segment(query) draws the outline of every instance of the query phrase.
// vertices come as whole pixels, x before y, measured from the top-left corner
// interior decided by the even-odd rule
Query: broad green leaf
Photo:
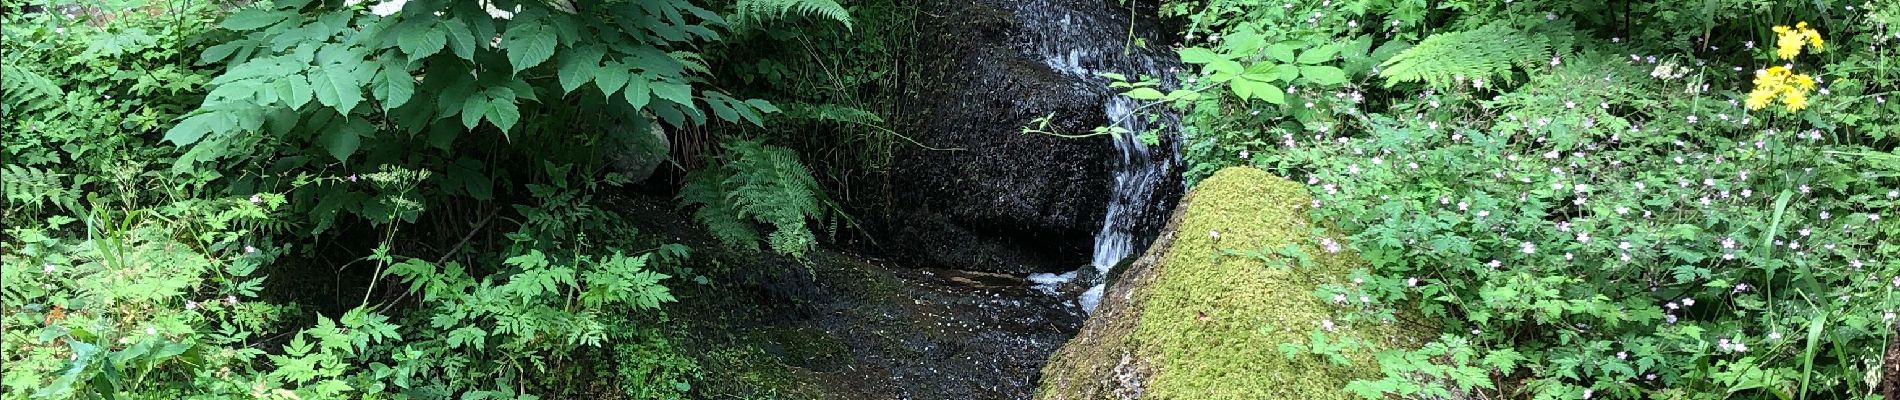
[[[644,108],[650,101],[652,91],[649,86],[648,78],[644,76],[635,77],[628,81],[624,92],[625,98],[631,107],[637,109]]]
[[[503,34],[502,45],[506,50],[509,61],[512,66],[512,72],[516,73],[543,63],[554,54],[557,41],[553,30],[544,25],[533,24],[520,26],[512,26]],[[519,23],[527,21],[516,21]]]
[[[432,24],[433,18],[416,18],[403,21],[396,27],[398,47],[412,59],[418,60],[434,54],[440,52],[447,43],[447,35],[440,25]]]
[[[393,63],[387,63],[381,70],[375,79],[372,89],[373,93],[382,104],[385,111],[393,109],[407,103],[413,95],[415,82],[413,77],[400,66]]]
[[[1301,64],[1312,65],[1324,63],[1333,59],[1339,49],[1334,45],[1326,45],[1310,49],[1300,54],[1297,61]]]
[[[348,114],[359,102],[363,100],[361,92],[361,82],[355,80],[354,69],[346,66],[333,64],[319,67],[312,70],[309,79],[314,91],[316,99],[323,105],[335,108],[339,113]]]
[[[558,71],[558,78],[565,94],[570,93],[580,86],[594,79],[600,67],[600,62],[604,54],[604,50],[597,46],[584,46],[565,53],[561,59]]]
[[[1269,56],[1282,63],[1291,63],[1295,61],[1295,49],[1287,44],[1282,43],[1266,46],[1265,53]]]
[[[668,100],[681,105],[690,107],[692,104],[692,89],[690,85],[686,84],[667,81],[655,81],[651,83],[651,89],[654,95],[662,99]]]
[[[361,140],[361,133],[366,130],[373,131],[374,128],[360,117],[349,122],[327,129],[322,130],[317,138],[318,144],[325,149],[327,153],[340,161],[345,161],[360,148]]]
[[[232,14],[221,23],[222,27],[229,30],[242,31],[258,29],[275,24],[289,17],[291,13],[259,8],[248,8]]]
[[[1285,105],[1284,94],[1281,88],[1266,82],[1244,79],[1238,79],[1231,82],[1232,87],[1236,94],[1244,99],[1249,98],[1257,98],[1274,104],[1281,105]]]
[[[461,113],[461,120],[465,128],[472,129],[478,125],[483,115],[487,110],[488,104],[488,100],[485,95],[477,93],[469,96],[463,101]]]
[[[313,99],[313,89],[304,74],[290,74],[274,81],[273,86],[280,101],[292,108],[301,109]]]
[[[474,51],[480,44],[467,25],[459,19],[448,19],[442,23],[441,28],[446,33],[445,37],[447,46],[456,56],[465,60],[473,60]]]
[[[184,119],[167,131],[163,140],[172,142],[180,146],[186,146],[197,142],[209,133],[219,132],[228,127],[236,125],[235,117],[223,112],[205,112]]]
[[[1225,60],[1226,58],[1208,49],[1196,47],[1185,48],[1179,51],[1182,63],[1195,64],[1205,64],[1220,60]]]
[[[606,63],[603,67],[598,68],[594,76],[594,81],[596,85],[602,92],[603,96],[611,96],[623,86],[626,85],[632,74],[629,66],[616,61],[611,61]]]
[[[751,99],[744,101],[749,105],[759,110],[764,113],[779,113],[781,110],[767,101],[759,99]]]
[[[1206,65],[1203,72],[1207,74],[1209,79],[1217,82],[1230,80],[1244,72],[1244,68],[1239,63],[1229,60],[1217,60]]]
[[[520,114],[516,102],[512,101],[503,101],[503,99],[492,99],[488,103],[486,112],[483,114],[490,122],[494,124],[505,134],[510,131],[520,118]]]
[[[1330,66],[1321,66],[1309,65],[1299,67],[1301,76],[1314,83],[1325,86],[1329,86],[1341,84],[1346,82],[1347,78],[1344,72],[1338,68]]]
[[[1165,95],[1161,92],[1155,89],[1147,87],[1132,89],[1126,93],[1128,97],[1139,100],[1155,100],[1163,98]]]

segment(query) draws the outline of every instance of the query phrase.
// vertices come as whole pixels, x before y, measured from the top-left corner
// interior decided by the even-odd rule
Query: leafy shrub
[[[6,197],[0,259],[4,398],[519,398],[621,395],[681,397],[699,370],[654,328],[671,296],[662,268],[683,262],[683,245],[635,248],[625,222],[596,205],[595,195],[628,179],[605,169],[604,126],[650,114],[675,128],[698,127],[711,117],[730,123],[761,123],[771,104],[695,88],[708,68],[692,49],[720,39],[725,18],[687,2],[520,2],[489,10],[479,2],[411,1],[398,10],[291,0],[225,9],[206,3],[118,6],[57,5],[57,13],[4,15],[1,158]],[[335,311],[278,305],[312,295],[290,285],[265,286],[265,274],[281,279],[362,277]]]
[[[1896,5],[1823,1],[1809,6],[1720,0],[1688,13],[1673,3],[1451,2],[1429,8],[1417,1],[1268,4],[1212,0],[1170,3],[1163,8],[1189,20],[1182,61],[1203,66],[1186,72],[1184,88],[1203,96],[1158,99],[1184,109],[1184,149],[1192,181],[1223,165],[1252,164],[1308,183],[1317,197],[1309,211],[1350,235],[1346,244],[1374,265],[1316,295],[1342,299],[1338,318],[1382,320],[1407,307],[1443,321],[1443,338],[1420,348],[1381,355],[1385,379],[1355,382],[1346,388],[1367,398],[1440,398],[1476,392],[1511,398],[1873,398],[1883,346],[1893,339],[1900,277],[1900,226],[1891,210],[1900,209],[1899,145],[1900,103],[1888,100],[1900,78],[1876,66],[1892,66]],[[1307,48],[1369,40],[1368,62],[1341,62],[1349,81],[1339,85],[1305,85],[1263,105],[1229,82],[1230,69],[1203,62],[1202,47],[1227,59],[1260,60],[1274,44]],[[1799,90],[1806,84],[1768,68],[1813,71],[1814,95],[1783,107],[1750,107],[1757,75]],[[1793,54],[1777,49],[1788,32],[1800,32]]]

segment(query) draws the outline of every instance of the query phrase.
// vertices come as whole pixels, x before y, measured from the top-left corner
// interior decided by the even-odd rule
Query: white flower
[[[1348,300],[1345,294],[1335,294],[1332,300],[1336,303],[1344,303]]]
[[[56,271],[56,267],[49,263],[45,263],[47,264],[43,264],[42,272],[45,274],[50,274]]]
[[[1624,241],[1619,243],[1617,247],[1622,250],[1628,250],[1632,248],[1632,244],[1630,242]]]
[[[1619,351],[1616,355],[1616,356],[1619,360],[1623,360],[1627,359],[1627,353],[1624,351]]]
[[[145,332],[149,335],[157,335],[157,332],[155,328],[151,327],[146,327]]]
[[[1576,236],[1576,240],[1580,242],[1587,243],[1589,242],[1590,238],[1589,234],[1586,232],[1580,232]]]
[[[250,202],[254,204],[261,204],[262,200],[260,196],[255,194],[254,194],[250,196],[249,201]]]
[[[257,252],[257,248],[248,245],[244,247],[244,252],[247,254],[253,254]]]
[[[1408,277],[1406,281],[1408,287],[1415,287],[1419,284],[1419,279],[1415,277]]]
[[[1321,322],[1322,327],[1327,331],[1333,331],[1335,328],[1335,324],[1330,319],[1326,319]]]
[[[1520,244],[1520,251],[1526,254],[1534,254],[1536,250],[1536,245],[1530,242],[1526,241]]]
[[[1687,307],[1688,306],[1692,306],[1695,304],[1695,300],[1692,298],[1685,298],[1681,301],[1683,306]]]

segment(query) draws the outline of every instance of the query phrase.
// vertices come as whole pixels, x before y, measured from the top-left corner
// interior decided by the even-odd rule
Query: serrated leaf
[[[413,95],[415,82],[413,77],[405,70],[392,63],[387,65],[379,72],[372,88],[373,93],[382,103],[384,110],[390,110],[407,103]]]
[[[484,115],[490,122],[494,124],[505,134],[510,131],[520,118],[518,106],[514,101],[505,101],[502,99],[491,99],[488,103]]]
[[[374,129],[366,122],[359,119],[344,123],[340,126],[324,130],[317,137],[318,145],[325,149],[327,153],[340,161],[345,161],[360,148],[361,140],[360,132],[364,129]]]
[[[237,31],[253,30],[269,26],[284,20],[291,15],[290,13],[258,8],[249,8],[233,13],[220,24],[225,29]]]
[[[1297,62],[1301,64],[1311,65],[1323,63],[1332,60],[1337,53],[1338,49],[1335,45],[1327,45],[1309,49],[1298,56]]]
[[[645,76],[631,78],[626,85],[624,92],[624,96],[630,106],[636,109],[644,108],[650,102],[651,90],[649,86],[649,82]]]
[[[626,65],[616,61],[610,61],[596,71],[594,78],[595,85],[602,91],[603,96],[611,97],[618,90],[627,83],[632,74],[630,68]]]
[[[361,92],[361,82],[355,80],[354,69],[346,66],[333,64],[316,68],[310,72],[309,80],[316,98],[323,105],[335,108],[339,113],[346,114],[363,100]]]
[[[521,26],[511,26],[503,35],[502,42],[512,68],[512,72],[516,73],[543,63],[554,54],[557,40],[553,30],[543,25],[536,24]]]
[[[473,60],[474,51],[479,43],[465,22],[458,19],[450,19],[443,22],[441,28],[445,33],[446,46],[458,57],[467,60]]]
[[[668,100],[681,105],[690,107],[692,104],[692,89],[690,85],[682,83],[663,81],[655,81],[651,83],[651,89],[654,95],[662,99]]]
[[[1208,49],[1195,47],[1181,49],[1179,52],[1182,63],[1195,64],[1205,64],[1227,59],[1219,54]]]
[[[1341,84],[1346,82],[1347,78],[1344,72],[1338,68],[1330,66],[1319,66],[1309,65],[1300,67],[1300,75],[1313,83],[1325,86],[1329,86]]]
[[[1140,100],[1155,100],[1163,98],[1165,95],[1161,92],[1155,89],[1147,87],[1132,89],[1125,94],[1130,98]]]
[[[224,128],[236,125],[235,118],[223,112],[207,112],[188,117],[178,123],[168,130],[164,137],[164,141],[169,141],[181,146],[189,145],[197,142],[210,133],[220,131]]]
[[[468,96],[463,102],[461,113],[461,121],[466,129],[472,129],[478,125],[483,115],[486,111],[488,100],[486,96],[478,93]]]
[[[1293,46],[1282,43],[1270,45],[1265,48],[1265,53],[1270,57],[1282,63],[1290,63],[1295,61],[1295,50]]]
[[[399,48],[412,59],[421,59],[441,51],[447,43],[447,35],[441,26],[428,23],[434,19],[425,19],[420,18],[405,20],[397,26],[397,43]]]
[[[604,54],[604,50],[597,46],[584,46],[567,52],[563,55],[558,70],[558,79],[565,93],[570,93],[577,88],[595,78],[600,67],[600,62]]]
[[[1264,82],[1246,79],[1237,79],[1231,82],[1232,88],[1236,95],[1244,99],[1251,98],[1261,99],[1274,104],[1281,105],[1285,104],[1284,93],[1280,87]]]
[[[313,88],[303,74],[292,74],[273,81],[273,87],[277,92],[278,99],[291,108],[300,109],[313,100]]]

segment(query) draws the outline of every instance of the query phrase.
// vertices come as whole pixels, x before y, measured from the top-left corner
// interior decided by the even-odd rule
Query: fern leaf
[[[0,64],[0,88],[0,116],[10,116],[17,112],[32,111],[54,107],[65,94],[55,82],[27,68],[5,63]]]
[[[792,150],[755,141],[734,141],[723,144],[722,165],[690,173],[678,196],[683,206],[696,207],[695,218],[723,243],[732,247],[756,249],[758,237],[754,224],[771,225],[772,231],[766,238],[770,247],[777,252],[802,257],[817,241],[807,224],[812,220],[822,220],[827,214],[827,201],[817,181]]]
[[[1552,47],[1549,39],[1544,35],[1528,33],[1512,28],[1505,22],[1496,22],[1473,30],[1435,34],[1384,62],[1380,74],[1386,78],[1388,87],[1404,82],[1423,82],[1439,88],[1447,88],[1469,79],[1480,79],[1495,82],[1511,80],[1512,67],[1530,68],[1550,57]]]
[[[736,7],[735,30],[770,20],[782,19],[790,15],[823,18],[839,22],[848,29],[852,29],[852,21],[848,11],[835,0],[738,0]]]

